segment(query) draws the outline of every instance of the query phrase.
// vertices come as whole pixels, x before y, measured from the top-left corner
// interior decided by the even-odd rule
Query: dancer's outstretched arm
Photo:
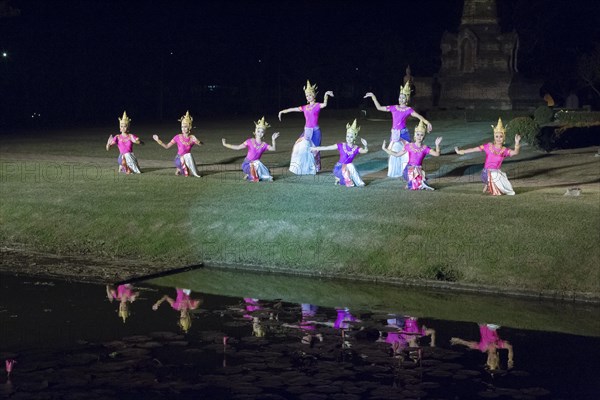
[[[222,143],[224,147],[234,150],[240,150],[245,148],[245,142],[241,144],[237,145],[235,145],[227,144],[225,138],[222,138]]]
[[[172,139],[168,144],[164,144],[160,139],[158,135],[153,135],[153,139],[162,147],[166,149],[168,149],[174,145],[175,143]]]
[[[332,91],[327,91],[324,95],[324,99],[323,103],[320,103],[321,110],[322,109],[327,107],[328,97],[334,97],[334,95]]]
[[[440,145],[442,140],[442,137],[438,137],[435,141],[435,150],[430,150],[429,155],[438,157],[441,153],[440,149]]]
[[[390,155],[393,156],[399,157],[405,154],[407,152],[404,149],[397,152],[395,152],[386,147],[386,142],[384,139],[382,146],[382,150],[383,150]]]
[[[385,112],[391,112],[385,108],[387,107],[381,106],[376,97],[373,93],[369,92],[365,94],[364,98],[371,97],[377,110]]]

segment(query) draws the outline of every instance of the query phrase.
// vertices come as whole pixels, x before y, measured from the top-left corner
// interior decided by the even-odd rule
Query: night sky
[[[145,1],[121,0],[13,0],[9,3],[20,10],[20,16],[0,19],[0,49],[8,55],[1,60],[1,127],[12,127],[31,123],[31,115],[39,112],[38,124],[93,123],[113,119],[125,109],[131,114],[149,120],[174,119],[188,109],[200,117],[266,114],[304,102],[302,88],[307,78],[319,85],[320,91],[332,90],[337,94],[331,105],[338,108],[354,108],[359,106],[366,90],[375,91],[384,103],[394,101],[407,64],[415,76],[430,76],[439,70],[440,41],[444,31],[456,31],[460,22],[463,0],[375,1],[331,0],[309,1],[193,1],[171,0]],[[546,80],[559,95],[570,83],[556,83],[573,81],[574,55],[590,50],[600,39],[599,8],[594,1],[498,0],[500,22],[503,31],[517,30],[521,37],[520,71],[526,75]]]

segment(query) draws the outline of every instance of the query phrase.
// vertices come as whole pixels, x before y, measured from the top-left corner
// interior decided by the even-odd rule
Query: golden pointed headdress
[[[415,133],[418,132],[426,133],[427,129],[427,126],[422,122],[424,121],[420,120],[418,125],[415,128]]]
[[[265,130],[271,126],[265,121],[265,117],[263,116],[261,119],[255,122],[254,123],[257,129],[260,128],[265,129]]]
[[[123,323],[126,323],[126,321],[129,316],[129,311],[127,303],[120,303],[118,313],[119,317],[123,320]]]
[[[315,83],[315,85],[311,85],[310,81],[307,78],[307,81],[306,86],[302,89],[304,89],[305,94],[311,94],[314,96],[315,96],[317,92],[317,87]]]
[[[400,87],[400,94],[404,94],[407,98],[410,97],[411,93],[411,81],[409,80],[408,79],[405,85]]]
[[[193,119],[194,118],[190,115],[189,110],[188,110],[185,115],[180,118],[179,120],[183,125],[183,123],[187,123],[190,127],[191,130]]]
[[[355,118],[351,126],[350,122],[346,124],[347,133],[351,133],[352,135],[356,137],[357,136],[359,131],[360,131],[360,126],[357,126],[357,121]]]
[[[122,116],[123,117],[119,117],[119,122],[124,124],[129,125],[131,121],[131,120],[127,115],[125,110]]]
[[[499,132],[505,135],[505,129],[502,122],[501,118],[499,118],[498,121],[497,125],[494,127],[492,124],[493,132],[495,133]]]

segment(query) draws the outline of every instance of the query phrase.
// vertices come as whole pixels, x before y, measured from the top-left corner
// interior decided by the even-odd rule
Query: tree
[[[577,72],[578,76],[586,88],[589,87],[600,98],[600,92],[597,86],[600,85],[600,44],[597,44],[595,48],[590,53],[579,55],[577,62]]]

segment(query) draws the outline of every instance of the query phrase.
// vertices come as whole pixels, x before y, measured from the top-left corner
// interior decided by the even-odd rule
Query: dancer
[[[371,97],[378,111],[391,112],[393,121],[389,146],[389,150],[396,152],[401,151],[410,140],[410,135],[406,126],[406,122],[409,116],[417,118],[427,126],[427,133],[433,129],[431,123],[407,105],[410,98],[411,91],[410,80],[408,80],[405,85],[400,87],[400,92],[398,100],[399,104],[395,105],[381,106],[374,94],[370,92],[365,94],[364,98]],[[390,157],[388,161],[388,177],[396,178],[401,177],[408,161],[408,153],[401,157]]]
[[[123,321],[124,324],[129,316],[129,303],[133,303],[139,295],[139,291],[134,291],[132,284],[123,284],[117,286],[116,290],[112,285],[106,285],[106,291],[107,297],[112,304],[113,299],[119,300],[119,304],[118,315]]]
[[[191,132],[193,119],[188,110],[185,115],[180,118],[181,124],[181,129],[182,133],[173,137],[173,138],[169,143],[165,144],[161,141],[158,135],[153,135],[153,139],[161,146],[167,150],[175,144],[177,144],[178,152],[174,160],[176,169],[175,174],[186,176],[192,175],[199,178],[200,176],[197,171],[195,161],[191,153],[191,150],[194,145],[200,145],[204,144],[195,137],[196,136],[190,134]]]
[[[255,122],[254,139],[250,138],[239,145],[226,144],[226,139],[222,139],[223,146],[235,150],[248,149],[248,153],[242,164],[242,169],[245,175],[244,178],[252,182],[257,182],[260,180],[272,181],[273,179],[265,165],[260,160],[260,159],[265,150],[276,151],[276,140],[279,136],[279,132],[275,132],[272,136],[272,144],[270,145],[262,140],[267,128],[271,127],[265,120],[263,115],[262,119]]]
[[[167,301],[174,310],[179,311],[179,320],[178,324],[185,333],[189,331],[192,322],[191,318],[190,311],[196,309],[201,305],[203,301],[199,299],[191,299],[191,289],[176,288],[176,300],[167,295],[165,295],[155,303],[152,308],[155,312],[164,301]]]
[[[487,353],[486,368],[492,371],[500,369],[500,358],[498,349],[506,349],[508,353],[507,367],[511,370],[514,366],[514,354],[512,345],[508,341],[500,339],[497,331],[500,327],[494,324],[480,324],[480,341],[467,341],[453,336],[449,342],[453,345],[462,345],[470,349],[478,350],[484,353]]]
[[[428,146],[423,146],[422,143],[426,129],[423,121],[420,121],[418,126],[415,128],[414,143],[408,143],[404,145],[404,150],[395,153],[386,147],[386,143],[384,140],[381,148],[391,156],[399,157],[408,154],[408,163],[404,169],[403,176],[407,183],[406,188],[412,190],[435,190],[427,185],[425,173],[422,168],[422,162],[427,154],[438,157],[440,154],[440,145],[442,137],[435,138],[435,151]]]
[[[417,318],[409,316],[393,316],[393,318],[388,318],[387,321],[388,327],[397,329],[395,332],[388,332],[385,338],[386,339],[380,338],[380,340],[390,344],[393,355],[399,355],[402,351],[408,347],[419,347],[418,340],[423,337],[428,336],[430,337],[430,347],[435,347],[436,335],[436,331],[423,325],[419,326]]]
[[[123,115],[119,118],[120,134],[115,136],[110,135],[106,145],[107,152],[111,146],[117,144],[120,153],[118,157],[119,172],[127,174],[135,173],[140,174],[141,173],[139,168],[137,159],[132,151],[133,144],[141,144],[141,142],[137,136],[129,133],[129,128],[131,120],[124,111]]]
[[[496,196],[504,194],[509,195],[515,195],[513,188],[505,173],[500,170],[504,158],[517,155],[520,151],[520,145],[521,135],[515,134],[515,141],[514,150],[504,147],[505,137],[505,129],[500,117],[496,127],[492,125],[494,136],[494,143],[489,142],[478,147],[460,150],[455,146],[455,152],[460,155],[470,153],[483,151],[486,155],[484,167],[481,173],[482,182],[484,183],[483,192]]]
[[[336,178],[335,184],[345,185],[347,187],[352,187],[357,186],[361,187],[365,185],[352,162],[358,153],[365,154],[368,152],[368,145],[366,140],[361,138],[364,149],[354,144],[360,128],[355,118],[352,125],[346,124],[346,142],[327,146],[322,146],[310,147],[311,150],[316,151],[339,150],[340,158],[334,167],[333,172]]]
[[[314,175],[321,170],[321,162],[319,153],[313,154],[308,150],[312,146],[321,146],[321,132],[318,123],[319,114],[321,109],[327,107],[328,97],[334,97],[333,91],[327,91],[324,95],[324,99],[323,103],[316,103],[317,85],[311,85],[308,79],[304,90],[308,104],[302,106],[289,108],[279,112],[278,117],[281,122],[281,115],[291,112],[303,112],[306,120],[304,131],[293,147],[289,170],[295,174],[300,175]]]

